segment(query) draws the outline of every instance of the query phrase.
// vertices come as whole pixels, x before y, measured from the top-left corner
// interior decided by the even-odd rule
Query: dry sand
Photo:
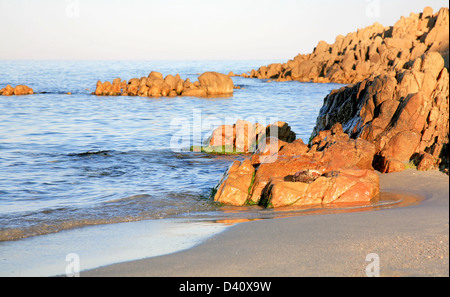
[[[368,254],[376,253],[379,258],[380,276],[449,276],[449,176],[436,171],[426,172],[409,170],[380,176],[382,191],[411,193],[426,198],[419,205],[375,211],[304,216],[247,222],[238,224],[194,248],[169,255],[112,265],[88,271],[82,272],[80,276],[192,276],[196,277],[211,276],[289,276],[366,276],[366,267],[373,263],[365,260]]]

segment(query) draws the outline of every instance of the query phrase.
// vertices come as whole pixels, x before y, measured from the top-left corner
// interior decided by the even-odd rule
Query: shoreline
[[[422,172],[411,169],[401,172],[380,175],[381,191],[398,192],[406,192],[426,198],[418,205],[377,211],[303,216],[254,221],[238,224],[190,249],[167,255],[110,265],[81,272],[82,277],[124,276],[129,277],[141,276],[156,277],[227,277],[270,276],[274,277],[309,276],[366,276],[367,256],[374,253],[378,255],[380,260],[380,276],[449,276],[449,176],[438,171]]]

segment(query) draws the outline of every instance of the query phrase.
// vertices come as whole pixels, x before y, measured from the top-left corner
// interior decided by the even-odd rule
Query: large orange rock
[[[299,140],[290,143],[279,141],[272,141],[276,138],[270,137],[266,138],[266,146],[260,147],[250,158],[245,161],[255,169],[253,178],[240,179],[241,194],[244,188],[250,190],[246,199],[247,203],[256,204],[266,207],[276,207],[294,205],[306,205],[351,202],[367,202],[379,194],[378,176],[374,171],[372,167],[375,146],[369,142],[362,139],[353,140],[343,136],[342,127],[338,124],[330,131],[323,133],[324,139],[315,139],[321,145],[315,144],[310,147]],[[227,189],[228,185],[222,181],[220,185],[222,201],[234,205],[237,182],[231,184],[231,188]],[[240,167],[235,164],[231,172],[236,172],[231,180],[239,177]],[[248,174],[248,169],[240,174]],[[227,194],[233,197],[227,199]]]
[[[255,170],[248,159],[242,162],[236,160],[225,174],[223,178],[216,189],[216,192],[214,196],[214,201],[228,205],[241,206],[246,204],[249,196],[249,192],[253,178]]]
[[[22,95],[29,95],[34,93],[33,89],[25,85],[17,85],[17,86],[13,88],[11,85],[7,85],[5,88],[1,89],[0,90],[0,95],[4,96],[8,96],[17,95],[15,96]]]
[[[205,90],[208,95],[233,95],[234,85],[232,79],[228,75],[222,74],[215,72],[205,72],[198,78],[201,88]]]
[[[22,85],[17,85],[14,89],[14,95],[28,95],[33,94],[33,89],[29,88],[28,86]]]
[[[287,123],[283,122],[277,122],[266,127],[264,125],[257,123],[254,124],[244,120],[239,120],[233,125],[223,125],[214,130],[212,134],[205,143],[209,147],[226,146],[231,152],[244,153],[249,153],[258,151],[258,154],[266,155],[272,145],[276,145],[276,153],[280,149],[279,145],[289,142],[293,142],[295,139],[295,134]],[[267,141],[263,140],[267,137]]]
[[[348,170],[334,171],[330,174],[326,176],[320,176],[310,183],[286,181],[271,181],[266,187],[261,202],[265,207],[302,206],[306,206],[327,204],[334,203],[345,203],[368,202],[379,194],[379,176],[372,170]]]

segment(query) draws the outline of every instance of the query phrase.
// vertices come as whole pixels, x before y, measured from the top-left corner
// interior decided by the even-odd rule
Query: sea
[[[0,61],[0,86],[24,84],[34,89],[35,95],[0,97],[0,276],[31,276],[76,275],[77,271],[120,262],[172,253],[194,246],[240,221],[272,218],[293,214],[289,209],[283,212],[252,207],[229,207],[216,204],[210,196],[212,191],[232,162],[246,157],[235,155],[221,156],[189,151],[191,145],[201,145],[213,130],[222,124],[232,124],[241,119],[266,125],[279,121],[287,122],[298,137],[308,142],[325,96],[343,85],[294,82],[270,82],[266,80],[232,77],[236,89],[233,96],[210,98],[182,97],[161,97],[93,96],[97,81],[127,80],[147,76],[152,71],[180,76],[194,82],[202,72],[213,71],[227,74],[231,71],[238,74],[278,61],[247,61]]]

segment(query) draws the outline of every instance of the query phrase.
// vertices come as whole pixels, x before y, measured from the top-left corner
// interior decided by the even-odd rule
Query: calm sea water
[[[91,225],[152,219],[193,217],[204,218],[227,218],[240,211],[216,206],[209,197],[210,192],[236,157],[214,156],[179,149],[197,143],[215,127],[221,124],[229,124],[238,119],[255,119],[267,125],[279,119],[288,123],[304,142],[309,138],[324,98],[332,89],[339,88],[339,84],[319,84],[294,82],[270,83],[255,79],[233,78],[235,85],[243,86],[230,98],[199,98],[187,97],[165,98],[123,97],[98,97],[90,94],[95,88],[97,80],[112,80],[117,77],[124,79],[146,76],[153,70],[165,74],[180,74],[183,79],[197,80],[198,74],[208,71],[241,73],[275,61],[13,61],[0,61],[0,86],[26,84],[42,95],[0,97],[0,241],[7,241]],[[262,215],[256,210],[249,210],[245,215]],[[201,137],[194,137],[200,131]]]

